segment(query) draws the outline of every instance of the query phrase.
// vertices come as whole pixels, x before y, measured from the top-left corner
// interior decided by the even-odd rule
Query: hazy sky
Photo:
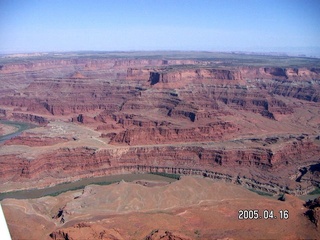
[[[234,51],[298,51],[302,50],[309,51],[314,48],[320,49],[320,0],[190,0],[106,0],[102,1],[90,0],[0,0],[0,52],[64,51],[85,50],[183,50]]]

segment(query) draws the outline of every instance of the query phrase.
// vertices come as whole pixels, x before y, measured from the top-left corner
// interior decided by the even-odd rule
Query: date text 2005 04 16
[[[274,210],[264,210],[261,212],[258,210],[239,210],[238,213],[238,219],[241,220],[249,220],[268,219],[283,219],[285,220],[289,218],[289,211],[287,210],[279,210],[276,215]]]

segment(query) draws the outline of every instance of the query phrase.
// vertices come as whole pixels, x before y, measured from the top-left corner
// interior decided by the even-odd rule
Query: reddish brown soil
[[[144,239],[150,237],[149,239],[298,239],[313,239],[319,237],[319,233],[314,225],[304,216],[305,208],[302,201],[292,196],[286,196],[286,201],[282,202],[274,199],[263,197],[235,185],[198,178],[185,177],[181,180],[162,187],[146,187],[133,183],[123,183],[106,186],[87,186],[83,192],[79,191],[61,194],[57,197],[48,197],[32,200],[19,200],[7,199],[3,201],[2,205],[13,239],[51,239],[49,235],[61,239],[68,234],[69,239]],[[241,209],[257,209],[262,217],[264,210],[273,210],[277,219],[238,220],[238,216]],[[288,220],[280,219],[279,210],[289,210],[289,216]],[[52,218],[57,215],[59,209],[63,209],[64,224],[60,221],[62,217]]]
[[[305,194],[315,188],[320,182],[320,70],[315,66],[300,66],[296,64],[292,67],[248,66],[228,62],[181,59],[163,59],[79,57],[67,57],[18,59],[1,63],[0,74],[1,83],[0,94],[0,119],[29,122],[39,125],[0,145],[0,191],[6,191],[47,186],[82,178],[121,173],[159,171],[184,175],[199,175],[234,183],[274,194],[285,192],[295,195]],[[190,226],[207,226],[200,229],[203,239],[231,237],[243,239],[244,229],[259,238],[258,224],[269,226],[272,222],[257,222],[252,225],[241,221],[232,222],[241,233],[233,235],[233,230],[221,231],[212,227],[212,221],[217,222],[216,226],[225,227],[217,218],[211,218],[216,209],[211,211],[202,206],[193,207],[184,214],[169,221],[166,213],[149,214],[151,221],[133,227],[143,227],[143,234],[133,235],[142,238],[148,236],[152,239],[160,236],[193,239],[196,229]],[[127,223],[118,229],[127,218],[116,215],[113,226],[107,228],[104,222],[86,223],[89,227],[74,227],[78,222],[68,223],[63,230],[54,228],[51,221],[35,227],[34,235],[46,228],[48,234],[57,230],[65,232],[96,232],[125,239],[135,233]],[[274,231],[270,228],[267,237],[276,238],[278,233],[283,238],[303,238],[308,237],[297,225],[305,226],[299,202],[292,211],[298,213],[290,231],[280,231],[286,228],[284,222],[279,221]],[[133,217],[139,223],[146,215],[135,213]],[[35,220],[30,220],[30,224],[37,225],[42,217],[37,215]],[[238,207],[248,207],[248,200]],[[160,231],[151,233],[155,228]],[[5,132],[1,124],[0,131]],[[277,208],[278,201],[272,207]]]

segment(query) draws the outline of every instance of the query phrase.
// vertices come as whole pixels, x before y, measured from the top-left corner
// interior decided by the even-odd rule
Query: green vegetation
[[[257,195],[266,196],[272,197],[273,195],[273,194],[265,192],[260,191],[253,189],[247,189],[253,192],[259,194]]]
[[[152,174],[161,176],[170,178],[178,180],[180,179],[180,175],[178,174],[171,174],[163,172],[150,172],[150,174]]]
[[[313,195],[320,194],[320,189],[318,186],[316,189],[308,193],[309,195]]]

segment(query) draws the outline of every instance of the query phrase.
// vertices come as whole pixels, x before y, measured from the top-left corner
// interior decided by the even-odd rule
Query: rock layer
[[[279,190],[300,194],[309,190],[319,183],[317,172],[310,171],[299,179],[300,170],[304,168],[308,169],[320,159],[318,134],[320,121],[320,66],[278,66],[244,65],[232,61],[161,58],[146,58],[58,57],[52,58],[28,58],[24,61],[1,60],[0,77],[3,83],[0,99],[0,119],[25,121],[36,123],[39,127],[0,146],[1,180],[9,182],[6,190],[20,182],[35,182],[40,179],[51,178],[51,182],[56,183],[70,179],[114,173],[120,171],[137,171],[138,166],[207,171],[231,176],[232,182],[240,182],[246,178],[253,182],[268,183]],[[67,125],[59,125],[61,121]]]

